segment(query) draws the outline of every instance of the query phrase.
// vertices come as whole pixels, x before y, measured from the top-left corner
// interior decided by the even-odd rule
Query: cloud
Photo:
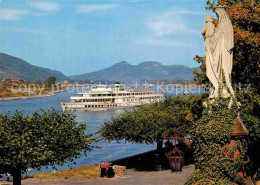
[[[174,18],[169,20],[157,20],[151,21],[146,23],[147,28],[152,32],[152,36],[161,37],[173,34],[182,33],[188,33],[195,34],[199,34],[199,32],[198,31],[188,27],[182,20],[177,17]]]
[[[171,46],[186,47],[191,47],[193,46],[189,43],[186,43],[182,41],[176,40],[165,39],[151,38],[147,38],[149,39],[145,39],[137,42],[135,43],[141,44],[156,45],[167,46]]]
[[[173,8],[168,11],[163,12],[154,14],[147,19],[144,24],[149,32],[146,37],[141,39],[135,43],[141,44],[154,45],[168,46],[183,47],[191,47],[192,45],[189,39],[185,39],[187,35],[194,34],[200,34],[200,32],[188,26],[187,22],[183,21],[184,14],[195,15],[199,15],[204,14],[203,12],[193,11],[177,8]],[[182,37],[182,40],[177,39]]]
[[[204,15],[206,13],[201,11],[196,11],[184,9],[176,7],[173,8],[169,11],[165,12],[166,15],[181,14],[183,15],[184,14],[200,15]]]
[[[169,35],[173,35],[179,33],[199,34],[199,31],[193,29],[187,26],[187,25],[183,20],[181,15],[184,14],[201,14],[203,13],[199,12],[187,10],[176,8],[174,8],[169,11],[164,12],[153,16],[146,22],[146,25],[148,29],[152,34],[152,36],[159,37],[161,37]]]
[[[52,12],[56,11],[60,9],[60,5],[58,3],[48,2],[31,2],[29,3],[31,7],[38,9],[42,11],[48,12]]]
[[[59,5],[57,3],[45,2],[31,2],[30,5],[31,6],[38,9],[44,11],[42,12],[36,12],[20,9],[0,9],[0,20],[14,21],[17,20],[21,19],[26,16],[45,16],[49,15],[49,12],[51,12],[55,11],[59,9]]]
[[[29,14],[29,11],[25,10],[11,9],[0,9],[0,20],[9,20],[13,21],[14,20],[18,20],[25,16]]]
[[[119,6],[118,4],[102,4],[98,5],[81,5],[77,6],[76,11],[78,13],[92,13],[92,12],[104,10],[111,9],[115,8]]]

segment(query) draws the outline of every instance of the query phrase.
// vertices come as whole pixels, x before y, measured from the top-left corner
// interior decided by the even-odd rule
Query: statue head
[[[206,15],[205,17],[205,21],[208,22],[213,22],[213,19],[211,15]]]

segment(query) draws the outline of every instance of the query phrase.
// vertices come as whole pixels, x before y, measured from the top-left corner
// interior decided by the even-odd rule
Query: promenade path
[[[194,171],[194,165],[190,165],[188,166],[184,166],[183,168],[183,172],[181,173],[173,173],[172,174],[170,170],[166,170],[155,172],[157,171],[147,171],[149,172],[141,171],[135,171],[131,169],[127,169],[127,176],[123,178],[100,179],[80,179],[76,180],[68,179],[49,179],[51,180],[32,178],[34,179],[27,179],[22,181],[22,185],[183,185]],[[2,183],[5,184],[10,184],[8,183]]]

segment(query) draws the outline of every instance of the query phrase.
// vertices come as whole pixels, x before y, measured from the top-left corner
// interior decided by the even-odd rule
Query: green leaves
[[[56,81],[56,77],[54,76],[52,76],[50,77],[44,81],[45,86],[48,87],[52,87],[52,85],[55,85]]]
[[[177,132],[180,136],[187,136],[191,127],[192,123],[190,120],[186,119],[186,116],[190,114],[196,119],[198,114],[201,114],[202,109],[198,109],[197,103],[202,103],[197,99],[200,99],[200,96],[196,97],[167,97],[164,101],[150,105],[144,105],[139,108],[132,111],[127,111],[113,119],[104,123],[99,130],[98,133],[103,140],[112,141],[119,141],[125,139],[126,142],[140,143],[144,143],[151,144],[155,142],[160,142],[162,139],[162,134],[165,133],[171,134],[174,132],[174,128],[176,128]],[[193,107],[193,110],[190,108]]]
[[[58,112],[53,109],[46,112],[42,110],[40,113],[36,112],[31,116],[30,115],[24,116],[22,112],[17,112],[12,116],[6,115],[4,114],[0,115],[0,173],[14,173],[15,170],[20,172],[25,171],[29,168],[41,168],[42,166],[58,164],[60,165],[66,162],[73,162],[74,158],[80,155],[80,152],[85,151],[91,151],[93,147],[91,143],[97,141],[89,135],[84,135],[87,125],[75,121],[75,115],[67,113]]]
[[[193,126],[191,133],[193,144],[195,165],[198,170],[191,176],[186,184],[235,184],[244,184],[244,181],[236,173],[241,170],[243,164],[248,165],[247,156],[249,156],[257,166],[257,159],[251,157],[249,153],[260,154],[256,151],[259,141],[259,135],[256,134],[259,127],[259,113],[254,111],[258,110],[258,106],[259,96],[256,95],[252,96],[248,94],[240,93],[237,96],[242,105],[239,110],[235,105],[230,109],[226,108],[229,100],[220,98],[215,100],[214,102],[208,103],[208,107],[203,112],[201,118],[197,120]],[[239,112],[240,115],[247,128],[253,132],[248,137],[238,140],[232,145],[230,143],[234,125],[233,121]],[[234,162],[234,157],[235,153],[238,154]],[[258,118],[254,116],[258,114]],[[250,153],[248,151],[251,147]],[[239,153],[235,152],[239,151]]]

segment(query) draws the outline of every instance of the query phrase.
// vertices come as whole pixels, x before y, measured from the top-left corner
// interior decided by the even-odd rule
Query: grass
[[[98,178],[99,176],[99,165],[95,164],[97,165],[87,166],[71,169],[60,170],[53,172],[46,172],[32,175],[33,178],[52,179],[60,178],[69,179],[79,179],[79,178],[83,179]]]

